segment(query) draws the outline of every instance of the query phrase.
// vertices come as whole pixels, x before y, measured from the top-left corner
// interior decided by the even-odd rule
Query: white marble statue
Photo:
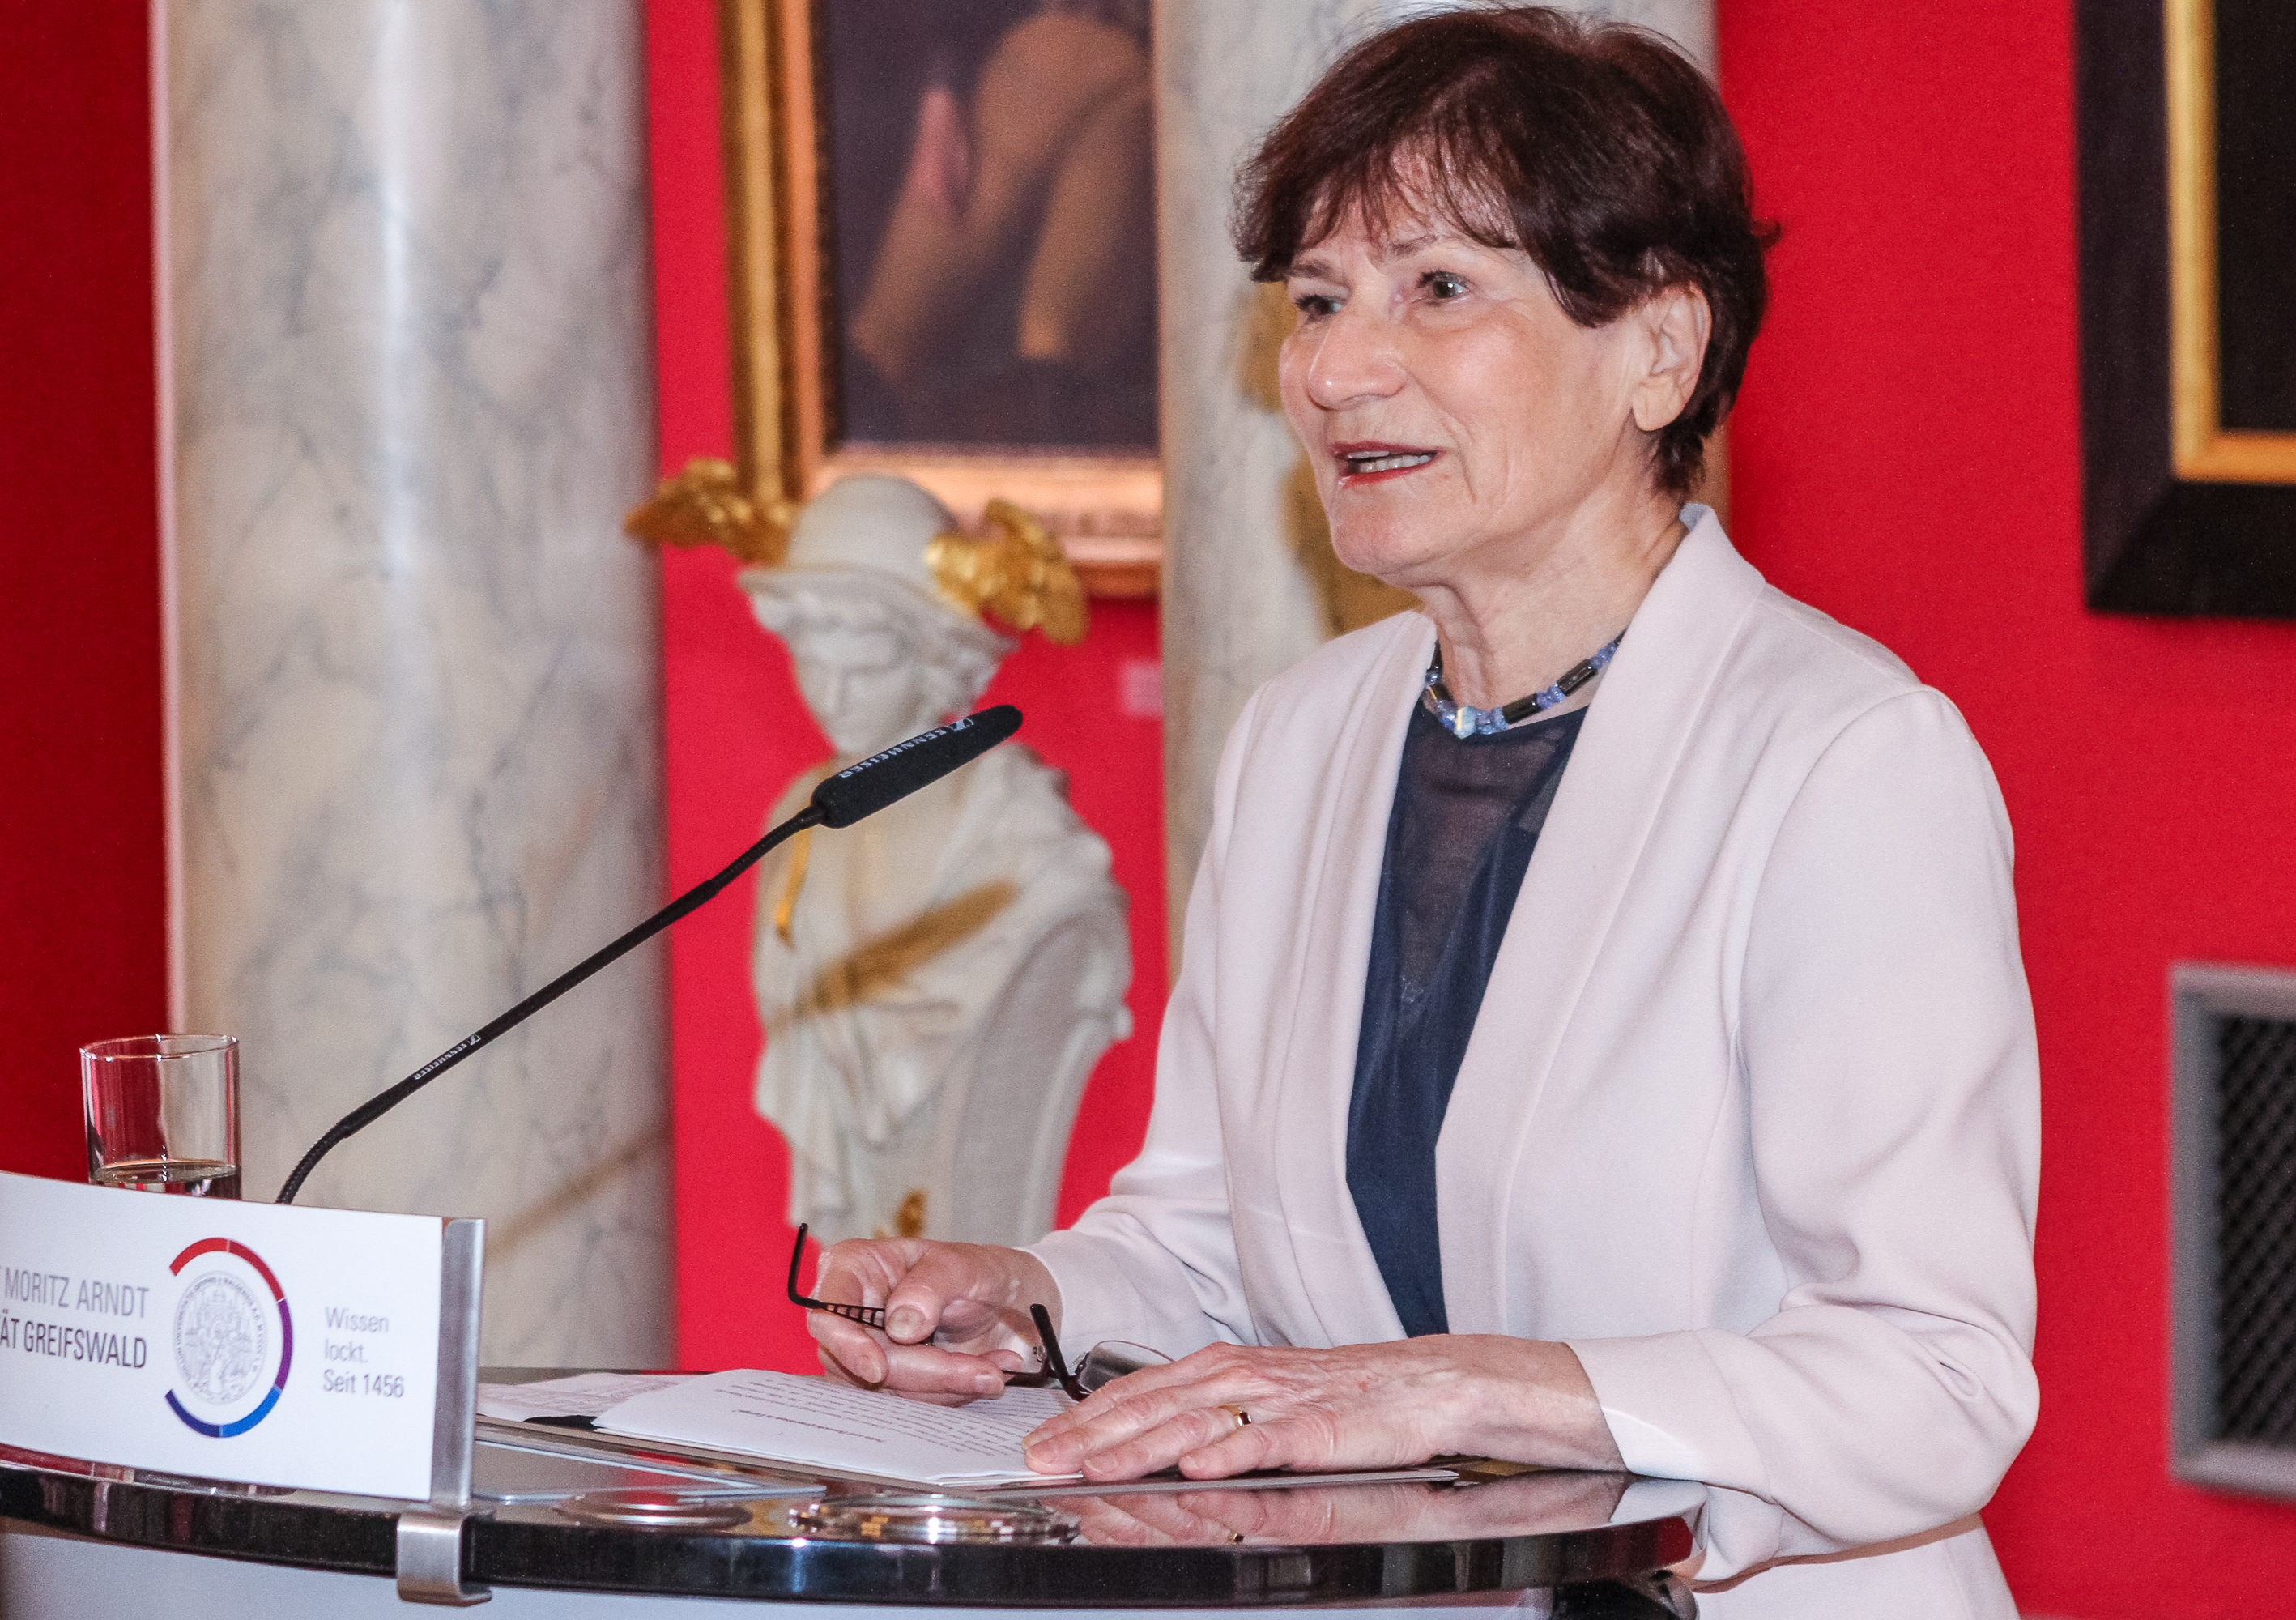
[[[1089,1072],[1107,1045],[1129,1034],[1127,899],[1109,876],[1109,848],[1069,807],[1062,776],[1013,742],[853,827],[801,835],[761,863],[752,971],[767,1034],[755,1103],[791,1147],[790,1220],[808,1221],[823,1241],[882,1233],[1009,1244],[1033,1240],[1051,1227],[1070,1130]],[[1013,643],[983,622],[972,604],[988,596],[1008,622],[1081,623],[1081,598],[1050,542],[1032,559],[1016,530],[996,544],[947,539],[957,525],[935,498],[904,478],[846,477],[803,509],[783,563],[741,575],[759,621],[790,646],[801,693],[837,753],[790,785],[770,818],[793,814],[825,774],[972,707]],[[983,567],[1009,587],[1014,557],[1054,579],[1054,592],[981,589]]]

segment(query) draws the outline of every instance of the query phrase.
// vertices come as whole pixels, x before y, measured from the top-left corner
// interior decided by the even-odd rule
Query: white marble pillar
[[[1163,586],[1168,886],[1173,967],[1177,972],[1182,915],[1209,827],[1214,777],[1224,737],[1252,689],[1313,649],[1330,632],[1335,608],[1329,568],[1312,555],[1327,545],[1295,479],[1300,455],[1273,396],[1271,356],[1283,307],[1250,284],[1226,234],[1236,169],[1259,139],[1347,45],[1372,28],[1450,5],[1441,0],[1156,0],[1165,572]],[[1646,25],[1674,37],[1710,72],[1715,62],[1713,0],[1561,0],[1565,7]]]
[[[249,1194],[266,1197],[323,1128],[640,918],[660,900],[659,629],[654,565],[619,529],[655,471],[640,0],[162,0],[163,360],[168,381],[177,1020],[242,1037]],[[303,1202],[488,1218],[484,1356],[497,1362],[658,1366],[671,1353],[663,964],[657,944],[619,964],[336,1151],[307,1185]]]

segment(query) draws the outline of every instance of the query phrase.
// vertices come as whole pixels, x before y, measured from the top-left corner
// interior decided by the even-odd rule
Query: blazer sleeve
[[[1029,1246],[1050,1268],[1060,1288],[1062,1336],[1080,1351],[1099,1339],[1129,1340],[1177,1357],[1216,1342],[1256,1343],[1234,1241],[1216,1078],[1215,1015],[1218,984],[1218,906],[1239,777],[1259,703],[1255,695],[1229,735],[1216,785],[1213,825],[1185,913],[1181,967],[1161,1024],[1152,1110],[1142,1152],[1073,1226]]]
[[[2035,1423],[2038,1393],[2030,1361],[2035,1308],[2031,1254],[2038,1165],[2038,1081],[2035,1034],[2017,942],[2008,820],[1990,770],[1956,710],[1923,687],[1884,699],[1845,725],[1816,761],[1783,819],[1753,894],[1737,1000],[1735,1057],[1745,1092],[1759,1207],[1788,1283],[1776,1314],[1743,1333],[1710,1329],[1571,1342],[1598,1393],[1629,1468],[1755,1493],[1839,1545],[1856,1546],[1914,1535],[1970,1515],[1988,1500]],[[1800,1550],[1783,1517],[1776,1547],[1738,1542],[1737,1567]]]

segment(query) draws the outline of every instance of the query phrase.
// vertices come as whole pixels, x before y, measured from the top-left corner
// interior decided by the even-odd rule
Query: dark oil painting
[[[2288,0],[2220,0],[2216,15],[2217,214],[2221,423],[2227,431],[2296,432],[2296,6]]]
[[[1153,134],[1148,0],[820,0],[815,37],[825,150],[824,211],[834,327],[825,346],[841,446],[941,447],[1095,455],[1153,453],[1157,444]]]

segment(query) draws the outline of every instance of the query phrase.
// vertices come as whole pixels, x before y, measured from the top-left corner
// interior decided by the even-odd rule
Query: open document
[[[633,1396],[686,1381],[690,1374],[627,1374],[601,1372],[515,1385],[483,1383],[477,1387],[476,1412],[479,1417],[511,1422],[583,1418],[593,1419]]]
[[[813,1377],[762,1370],[733,1370],[685,1380],[624,1400],[595,1418],[595,1427],[610,1434],[748,1454],[777,1463],[816,1468],[928,1487],[971,1488],[1054,1479],[1028,1468],[1020,1443],[1034,1427],[1070,1405],[1058,1388],[1013,1387],[999,1397],[951,1409]]]

